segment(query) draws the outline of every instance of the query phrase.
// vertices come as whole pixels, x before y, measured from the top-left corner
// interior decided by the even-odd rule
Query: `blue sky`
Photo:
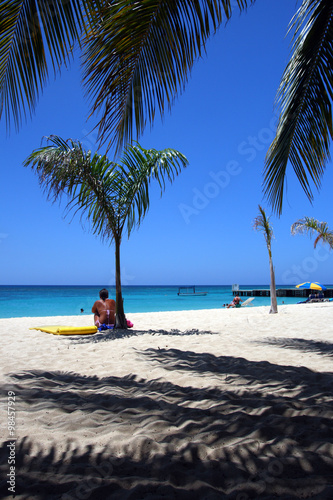
[[[124,236],[121,251],[123,285],[165,284],[170,285],[202,284],[221,285],[235,283],[242,285],[270,283],[267,248],[263,236],[251,229],[260,204],[271,213],[262,193],[262,173],[266,151],[273,137],[276,120],[274,101],[279,83],[290,54],[290,37],[286,37],[288,23],[296,10],[296,3],[289,0],[257,0],[256,4],[240,17],[237,13],[208,43],[206,56],[195,64],[187,86],[163,121],[157,119],[151,131],[147,129],[139,141],[142,146],[160,149],[171,147],[177,149],[187,156],[189,165],[161,197],[156,185],[151,190],[151,208],[139,229],[134,231],[129,240]],[[18,133],[13,130],[7,135],[4,120],[0,125],[2,137],[0,210],[1,214],[0,240],[1,266],[0,284],[60,284],[114,285],[114,246],[104,243],[82,226],[79,219],[64,219],[64,205],[52,204],[46,200],[34,173],[21,165],[26,157],[41,144],[42,137],[52,134],[80,140],[87,149],[96,150],[95,121],[87,120],[89,109],[82,87],[78,60],[70,69],[63,69],[59,77],[49,83],[40,99],[35,115],[23,125]],[[329,214],[333,173],[329,163],[322,181],[322,187],[311,206],[290,168],[287,177],[287,189],[282,216],[271,218],[275,236],[272,249],[277,284],[292,285],[307,280],[333,283],[333,258],[327,247],[320,246],[314,251],[313,240],[305,236],[290,236],[291,223],[304,216],[312,216],[333,226]]]

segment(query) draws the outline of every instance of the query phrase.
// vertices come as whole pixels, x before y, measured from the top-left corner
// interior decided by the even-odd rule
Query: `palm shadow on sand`
[[[333,357],[333,343],[329,342],[319,341],[300,338],[276,338],[268,338],[262,341],[256,341],[257,344],[263,344],[274,345],[278,347],[289,349],[295,349],[307,353],[312,352],[317,354],[326,356]]]
[[[332,373],[317,373],[302,367],[282,366],[266,362],[254,362],[241,358],[173,349],[149,349],[139,353],[142,359],[165,369],[166,377],[158,380],[144,380],[134,375],[101,378],[56,371],[29,371],[12,375],[10,387],[18,396],[18,413],[29,419],[38,418],[41,434],[53,425],[48,414],[55,412],[65,433],[74,440],[68,440],[65,448],[53,443],[51,448],[42,447],[36,439],[22,438],[16,445],[17,469],[17,492],[29,499],[83,498],[106,499],[230,499],[237,500],[278,498],[282,500],[301,498],[328,499],[333,498]],[[70,434],[70,420],[75,417],[82,420],[82,428],[93,436],[89,445],[80,444],[79,433]],[[1,449],[1,494],[5,499],[8,449],[5,442]],[[209,383],[208,387],[192,387],[185,379],[186,373]],[[166,379],[168,371],[184,374],[184,385],[177,385]],[[122,439],[120,448],[112,438],[117,435]],[[103,447],[97,445],[100,436],[104,436]]]
[[[191,329],[183,331],[176,329],[167,330],[161,329],[140,330],[131,328],[129,329],[118,329],[99,332],[93,335],[81,336],[69,336],[66,340],[74,344],[93,344],[103,342],[107,342],[130,337],[145,335],[147,334],[151,336],[154,335],[180,336],[199,335],[219,335],[219,332],[212,332],[208,330]]]

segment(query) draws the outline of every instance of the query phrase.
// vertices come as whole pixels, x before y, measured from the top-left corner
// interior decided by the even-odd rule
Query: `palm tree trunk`
[[[115,264],[116,286],[116,315],[115,328],[120,328],[125,329],[127,328],[127,324],[124,311],[123,304],[122,292],[121,287],[120,261],[120,239],[115,237]]]
[[[275,278],[275,274],[271,255],[269,255],[270,269],[270,289],[271,305],[269,313],[272,314],[278,313],[277,304],[276,289]]]

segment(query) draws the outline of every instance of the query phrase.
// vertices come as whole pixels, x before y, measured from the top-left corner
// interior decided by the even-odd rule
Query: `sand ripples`
[[[21,463],[20,480],[27,491],[27,498],[53,498],[51,491],[59,480],[58,497],[63,490],[71,498],[79,498],[80,487],[86,486],[93,498],[163,498],[234,498],[271,498],[274,494],[281,498],[329,498],[333,460],[333,437],[331,433],[333,405],[328,399],[332,385],[332,373],[313,373],[310,369],[253,362],[240,358],[233,358],[176,349],[149,349],[140,352],[143,359],[148,359],[152,365],[161,364],[165,370],[177,371],[179,375],[191,371],[202,377],[212,377],[213,387],[203,388],[175,384],[165,380],[147,380],[131,375],[123,377],[108,377],[84,376],[74,372],[44,371],[28,371],[12,375],[12,389],[20,395],[18,413],[38,423],[34,436],[24,437],[18,441],[18,453]],[[311,476],[312,481],[299,482],[297,477]],[[40,436],[44,437],[44,445],[39,449]],[[63,435],[72,439],[64,442]],[[36,494],[37,483],[41,494]]]
[[[304,307],[295,331],[295,317],[288,318],[288,311],[272,318],[259,312],[229,311],[210,313],[205,330],[190,328],[201,320],[175,313],[173,319],[180,329],[166,327],[170,314],[133,318],[138,330],[81,338],[62,338],[44,335],[39,332],[21,333],[17,326],[4,338],[12,340],[9,353],[17,353],[17,362],[11,362],[8,356],[3,359],[1,395],[10,390],[16,393],[17,438],[16,447],[17,471],[17,500],[61,499],[152,500],[168,499],[191,500],[310,499],[325,500],[333,499],[333,436],[332,432],[333,400],[332,345],[327,335],[315,340],[299,334],[307,322]],[[6,483],[8,443],[5,439],[0,447],[0,498],[9,497]],[[277,336],[274,332],[280,322],[284,326]],[[148,324],[149,328],[140,330],[140,320]],[[327,315],[326,324],[331,324]]]

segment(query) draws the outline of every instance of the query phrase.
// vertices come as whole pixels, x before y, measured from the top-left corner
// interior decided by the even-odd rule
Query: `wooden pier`
[[[290,288],[283,289],[281,288],[276,290],[277,297],[303,297],[307,298],[311,292],[311,290],[307,289],[288,289]],[[255,289],[251,290],[232,290],[233,295],[253,297],[270,297],[270,289]],[[325,290],[321,291],[317,290],[312,290],[312,294],[313,293],[317,293],[321,292],[324,296],[324,298],[333,298],[333,288]]]

